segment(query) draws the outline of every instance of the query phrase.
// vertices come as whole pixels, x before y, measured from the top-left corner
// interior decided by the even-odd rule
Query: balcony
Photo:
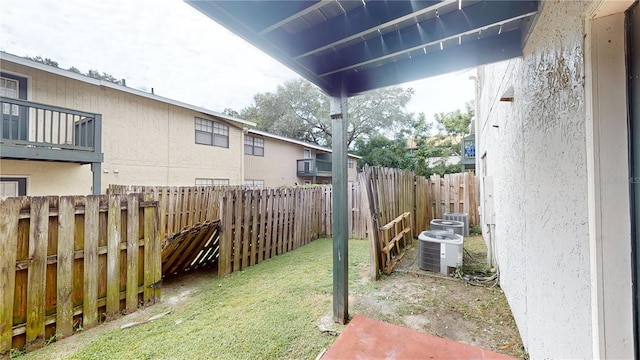
[[[101,115],[10,98],[0,97],[0,110],[2,114],[2,125],[0,129],[0,158],[9,159],[71,162],[83,164],[99,164],[104,160],[101,151]]]
[[[462,170],[463,172],[469,169],[475,169],[475,157],[476,153],[475,144],[475,134],[470,134],[463,138],[463,140],[461,143],[461,154],[462,152],[461,160]]]
[[[297,177],[332,177],[332,163],[330,160],[312,159],[298,159],[297,162]]]

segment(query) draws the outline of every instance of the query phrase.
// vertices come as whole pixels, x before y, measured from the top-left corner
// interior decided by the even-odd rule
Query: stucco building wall
[[[2,177],[18,177],[27,179],[27,194],[34,195],[68,195],[91,194],[92,178],[91,165],[80,165],[72,163],[63,163],[36,161],[0,160],[0,173]]]
[[[318,154],[327,153],[311,147],[307,147],[298,143],[282,140],[277,138],[250,133],[249,136],[253,136],[264,139],[264,156],[244,155],[245,179],[250,180],[264,180],[264,187],[290,186],[296,184],[303,185],[305,180],[312,181],[312,177],[297,177],[297,160],[304,159],[304,149],[309,149],[311,153],[311,158],[316,159]],[[348,169],[348,181],[355,181],[357,176],[357,159],[350,156],[349,160],[353,162],[354,166]],[[317,177],[316,182],[321,184],[325,181],[331,185],[331,177]]]
[[[495,245],[495,257],[500,269],[501,283],[511,307],[525,345],[531,356],[537,358],[593,358],[590,282],[586,155],[584,57],[583,40],[588,3],[547,1],[524,48],[524,57],[478,68],[478,170],[480,177],[490,177],[481,186],[493,182],[493,193],[484,193],[483,198],[493,197],[496,224],[484,227],[485,240]],[[513,102],[499,102],[500,97],[513,92]],[[491,214],[483,213],[483,223],[491,223]]]
[[[104,155],[102,166],[102,193],[111,184],[162,185],[194,186],[196,178],[228,179],[231,185],[240,185],[243,181],[243,135],[241,126],[193,110],[109,88],[91,84],[13,63],[4,61],[1,70],[28,77],[28,101],[102,114],[102,151]],[[68,171],[76,167],[84,169],[90,167],[74,164],[52,163],[46,167],[51,178],[66,178],[65,184],[42,186],[46,181],[38,179],[39,172],[32,172],[33,166],[27,161],[20,162],[23,166],[2,159],[0,166],[3,175],[29,175],[28,195],[50,195],[53,188],[60,193],[86,194],[92,191],[82,184],[91,183],[91,173],[84,171]],[[195,144],[195,117],[222,122],[229,125],[229,148]]]

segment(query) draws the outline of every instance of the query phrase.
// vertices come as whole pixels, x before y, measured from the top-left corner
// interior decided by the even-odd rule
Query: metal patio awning
[[[267,0],[249,1],[185,0],[189,4],[317,85],[329,95],[336,96],[343,94],[350,96],[374,89],[447,73],[520,56],[525,37],[538,9],[539,1],[452,0],[435,1],[361,0],[271,1]]]
[[[333,302],[334,321],[345,324],[348,320],[347,171],[347,97],[371,90],[521,56],[524,42],[539,6],[538,1],[445,0],[441,1],[376,0],[286,1],[252,1],[184,0],[189,4],[317,85],[330,96],[332,124],[333,152],[332,176]]]

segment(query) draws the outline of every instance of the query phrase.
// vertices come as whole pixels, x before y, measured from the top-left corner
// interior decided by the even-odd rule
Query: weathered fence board
[[[405,220],[409,230],[415,235],[428,228],[431,219],[442,218],[445,212],[467,212],[471,226],[478,224],[476,179],[473,173],[447,174],[443,177],[435,175],[428,179],[404,170],[372,167],[366,167],[358,176],[358,181],[352,185],[350,194],[353,198],[350,202],[352,221],[350,221],[352,234],[358,233],[359,237],[368,237],[371,244],[371,265],[370,274],[372,278],[377,278],[380,270],[387,272],[394,253],[388,252],[396,246],[388,244],[396,235],[388,239],[380,237],[388,235],[370,229],[379,229],[404,213],[411,214]],[[356,211],[366,213],[365,217],[355,217]],[[356,205],[356,198],[361,205]]]
[[[52,336],[63,337],[73,334],[75,329],[93,327],[99,322],[119,315],[122,310],[132,311],[138,308],[140,287],[146,285],[137,274],[138,269],[153,268],[148,284],[161,280],[161,274],[155,265],[160,259],[157,225],[157,202],[139,202],[140,193],[125,196],[81,196],[8,198],[0,200],[0,290],[0,356],[15,348],[33,349],[43,344],[44,340]],[[150,223],[141,228],[136,216],[143,211],[149,214]],[[151,304],[159,299],[159,289],[155,288],[147,303]],[[148,253],[149,258],[142,262],[135,251]],[[148,238],[148,244],[140,243],[140,237]]]
[[[0,213],[4,215],[0,217],[0,234],[3,234],[3,241],[0,241],[0,348],[0,354],[6,350],[11,348],[12,342],[12,331],[14,307],[14,294],[16,275],[16,261],[18,238],[18,222],[20,211],[22,204],[20,198],[11,198],[0,202]]]
[[[74,242],[69,240],[65,241],[63,239],[74,239],[75,207],[75,201],[73,197],[65,196],[60,198],[58,214],[58,239],[57,262],[57,290],[56,313],[56,331],[61,336],[65,337],[71,334],[73,330],[73,302],[72,302],[74,250]]]
[[[97,255],[99,236],[98,232],[99,224],[99,196],[87,196],[85,208],[85,227],[84,250],[84,294],[86,294],[83,300],[83,328],[89,328],[95,325],[98,320],[97,304],[98,294],[98,253]]]
[[[189,270],[216,263],[218,261],[219,231],[220,220],[196,225],[187,228],[169,238],[165,243],[162,249],[162,270],[163,274],[167,275]]]
[[[243,269],[275,256],[283,254],[304,245],[317,238],[322,232],[322,212],[316,210],[322,198],[323,187],[314,188],[306,187],[304,188],[290,188],[244,191],[239,190],[227,192],[222,198],[220,245],[218,271],[220,276]]]
[[[387,224],[386,224],[379,229],[380,250],[383,255],[381,269],[386,275],[391,274],[394,267],[404,254],[406,247],[411,241],[412,237],[411,224],[411,212],[405,212]]]
[[[166,238],[193,224],[222,219],[222,232],[231,232],[231,243],[220,243],[221,260],[217,268],[222,275],[254,265],[264,260],[296,248],[320,236],[331,236],[332,191],[330,186],[318,187],[313,191],[302,191],[303,187],[254,190],[236,186],[224,187],[172,187],[128,186],[110,185],[109,193],[123,193],[138,191],[149,193],[160,205],[160,221],[162,237]],[[445,212],[467,212],[471,226],[478,223],[477,208],[477,184],[472,173],[437,175],[428,179],[403,170],[383,168],[366,168],[357,181],[350,184],[348,194],[348,215],[349,233],[351,237],[376,239],[373,244],[378,244],[378,229],[404,212],[410,212],[409,224],[414,235],[429,228],[430,221],[435,218],[442,218]],[[375,267],[381,270],[383,264],[379,254]],[[309,211],[299,211],[309,204],[315,204]]]

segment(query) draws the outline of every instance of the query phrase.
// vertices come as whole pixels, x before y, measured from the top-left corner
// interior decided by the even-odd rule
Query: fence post
[[[138,279],[139,245],[139,194],[127,194],[127,264],[126,307],[126,312],[130,313],[136,310],[138,306],[138,289],[139,283]]]
[[[18,229],[19,215],[22,204],[20,198],[9,198],[5,200],[0,200],[0,234],[0,238],[3,239],[0,243],[0,354],[7,352],[11,349],[12,343],[12,333],[14,302],[15,281],[16,269],[15,270],[18,238]]]
[[[75,219],[75,200],[73,196],[65,196],[60,198],[58,214],[58,238],[57,263],[56,328],[56,332],[61,336],[67,336],[71,334],[73,330],[73,303],[72,298],[74,250],[74,242],[70,240],[74,239]]]
[[[232,222],[233,218],[232,201],[231,197],[233,192],[229,191],[225,191],[220,196],[220,217],[222,226],[219,241],[219,257],[218,276],[221,277],[231,273],[231,262]]]
[[[117,315],[119,311],[120,296],[120,248],[121,222],[120,195],[114,194],[108,196],[108,217],[107,240],[107,290],[106,313],[107,319],[111,319]]]

